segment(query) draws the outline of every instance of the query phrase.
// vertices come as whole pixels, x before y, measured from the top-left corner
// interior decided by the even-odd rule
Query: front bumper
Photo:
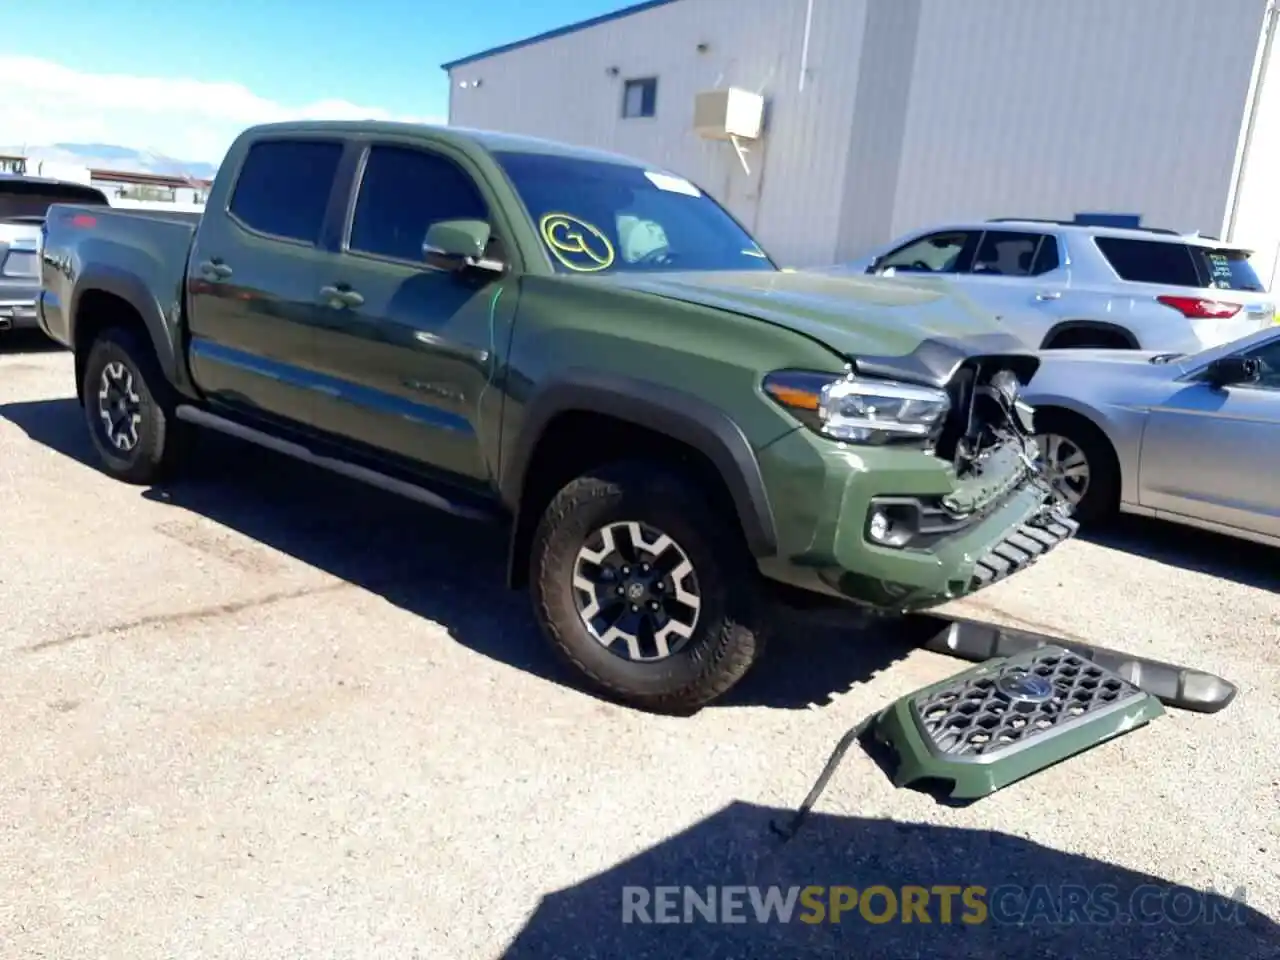
[[[15,329],[36,329],[38,325],[36,306],[34,301],[0,301],[0,330]]]
[[[761,562],[762,573],[778,581],[887,612],[917,612],[976,592],[1026,568],[1074,535],[1078,526],[1056,502],[1047,483],[1035,476],[1014,449],[1006,450],[979,480],[958,481],[949,464],[919,451],[842,447],[800,429],[761,450],[761,465],[779,533],[779,554]],[[915,505],[909,534],[897,546],[875,541],[869,522],[873,512],[886,506]]]

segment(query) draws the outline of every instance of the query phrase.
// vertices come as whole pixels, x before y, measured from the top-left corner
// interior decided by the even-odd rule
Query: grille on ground
[[[980,798],[1113,738],[1134,731],[1164,713],[1159,700],[1080,651],[1056,644],[1048,644],[985,662],[901,698],[875,716],[872,740],[889,749],[895,760],[894,784],[934,787],[949,783],[948,799],[962,802]]]
[[[954,758],[976,759],[1024,744],[1082,718],[1127,701],[1139,693],[1139,689],[1118,676],[1073,653],[1056,649],[1041,651],[1019,663],[1010,663],[998,673],[960,675],[955,683],[918,696],[912,704],[917,723],[938,751]]]

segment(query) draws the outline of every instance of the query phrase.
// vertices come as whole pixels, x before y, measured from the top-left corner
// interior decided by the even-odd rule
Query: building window
[[[0,173],[16,175],[23,175],[26,171],[26,164],[25,159],[19,158],[6,158],[0,159]]]
[[[643,118],[655,116],[656,108],[656,99],[657,77],[629,80],[625,82],[622,109],[622,117],[627,118]]]

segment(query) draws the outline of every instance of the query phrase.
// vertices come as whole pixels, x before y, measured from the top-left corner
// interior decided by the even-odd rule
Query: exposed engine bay
[[[1033,409],[1019,397],[1022,384],[1018,374],[995,358],[970,361],[961,366],[946,387],[951,397],[951,409],[935,447],[935,454],[953,463],[961,479],[982,477],[995,453],[1013,448],[1028,468],[1038,473],[1034,463]]]

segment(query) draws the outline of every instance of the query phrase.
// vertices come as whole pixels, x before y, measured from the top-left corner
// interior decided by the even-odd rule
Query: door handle
[[[213,259],[204,261],[199,264],[200,271],[209,279],[220,280],[228,279],[232,274],[232,268],[221,261],[222,260]]]
[[[351,307],[357,307],[363,304],[364,300],[361,294],[348,288],[335,285],[326,285],[320,289],[321,296],[336,308]]]
[[[1035,294],[1035,298],[1040,301],[1056,300],[1061,298],[1061,292],[1050,290],[1048,291],[1040,291]]]

